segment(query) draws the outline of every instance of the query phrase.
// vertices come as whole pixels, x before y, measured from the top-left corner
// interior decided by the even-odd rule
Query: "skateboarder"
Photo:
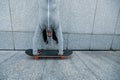
[[[63,38],[61,26],[59,16],[59,6],[60,0],[42,0],[42,4],[41,2],[40,7],[41,9],[39,11],[42,16],[40,18],[38,26],[36,26],[36,27],[33,39],[33,53],[34,55],[38,55],[40,54],[40,50],[38,53],[38,49],[41,50],[41,43],[42,45],[41,40],[43,39],[46,44],[46,45],[50,43],[50,40],[55,40],[58,45],[58,55],[63,55]]]

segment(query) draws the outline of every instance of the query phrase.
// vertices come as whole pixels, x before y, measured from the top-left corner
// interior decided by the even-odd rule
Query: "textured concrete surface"
[[[70,27],[71,27],[69,31],[71,33],[92,33],[93,24],[94,18],[95,9],[97,0],[70,0],[71,2],[70,1],[71,6],[70,13]]]
[[[70,20],[71,14],[70,16],[71,11],[70,13],[71,9],[71,1],[69,0],[61,0],[60,7],[60,15],[61,23],[62,31],[67,33],[70,32],[71,26],[70,22],[71,23],[70,21],[71,19]],[[67,6],[66,4],[67,2]]]
[[[38,60],[37,61],[30,57],[25,54],[24,51],[0,51],[0,80],[89,80],[119,80],[120,78],[119,73],[120,75],[120,51],[112,52],[114,51],[74,51],[70,58],[63,60],[61,60],[57,58],[53,59],[54,58],[42,58]]]
[[[13,23],[12,21],[13,31],[32,31],[36,30],[34,29],[38,24],[38,17],[39,19],[38,12],[38,4],[37,0],[19,0],[21,1],[17,0],[10,0],[10,6],[12,19]]]
[[[118,19],[117,23],[117,27],[115,32],[116,34],[120,34],[120,8],[119,10]]]
[[[0,31],[12,31],[11,26],[11,21],[10,18],[11,20],[10,16],[9,9],[9,4],[8,0],[0,0]]]
[[[70,34],[68,40],[68,49],[82,49],[80,50],[85,49],[89,49],[90,47],[90,39],[91,35],[86,35],[74,34]]]
[[[63,33],[67,36],[64,36],[64,48],[68,47],[70,49],[80,49],[78,50],[84,49],[89,50],[87,49],[97,50],[95,49],[102,50],[108,50],[112,49],[116,50],[120,50],[120,46],[119,42],[120,42],[119,38],[120,30],[120,0],[61,0],[60,5],[60,16]],[[24,49],[31,48],[32,46],[32,39],[33,33],[39,21],[39,18],[44,15],[40,15],[39,10],[43,0],[0,0],[0,49]],[[56,49],[56,44],[54,47],[49,47]]]
[[[91,40],[91,44],[90,49],[104,50],[109,50],[111,48],[112,40],[113,36],[109,35],[92,35]]]
[[[13,49],[14,48],[13,44],[14,46],[13,42],[13,39],[12,32],[0,32],[0,49]]]
[[[14,32],[15,45],[16,49],[25,49],[32,48],[32,43],[33,33],[29,32]]]
[[[120,36],[114,36],[114,38],[112,48],[114,50],[119,50],[120,48]]]
[[[120,0],[113,0],[115,1],[111,0],[98,0],[98,2],[96,12],[95,22],[94,26],[93,33],[100,34],[113,34],[116,26],[116,23],[118,16],[120,5],[119,7]]]

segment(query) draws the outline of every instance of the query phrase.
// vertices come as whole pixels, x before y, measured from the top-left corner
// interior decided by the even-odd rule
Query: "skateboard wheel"
[[[37,60],[39,59],[39,56],[34,56],[34,59]]]
[[[61,60],[64,60],[64,56],[61,56]]]

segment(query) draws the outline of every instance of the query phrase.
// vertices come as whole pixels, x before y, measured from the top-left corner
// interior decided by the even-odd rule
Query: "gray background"
[[[64,37],[64,48],[66,48],[76,50],[120,50],[120,0],[61,0],[60,6],[60,15]],[[35,28],[37,25],[39,17],[38,13],[38,9],[41,2],[42,4],[42,0],[0,0],[0,48],[1,50],[6,49],[17,50],[21,50],[25,49],[32,48],[32,39]]]

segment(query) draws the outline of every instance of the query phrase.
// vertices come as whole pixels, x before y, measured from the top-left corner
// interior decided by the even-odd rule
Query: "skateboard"
[[[30,56],[34,57],[35,60],[37,60],[42,57],[51,57],[55,58],[55,57],[63,59],[62,60],[68,57],[71,57],[69,56],[73,53],[72,52],[71,50],[64,50],[64,54],[61,56],[57,54],[59,52],[56,50],[41,50],[40,53],[42,54],[35,56],[33,54],[33,50],[32,49],[29,49],[25,50],[25,53]],[[38,51],[39,53],[39,50]]]

